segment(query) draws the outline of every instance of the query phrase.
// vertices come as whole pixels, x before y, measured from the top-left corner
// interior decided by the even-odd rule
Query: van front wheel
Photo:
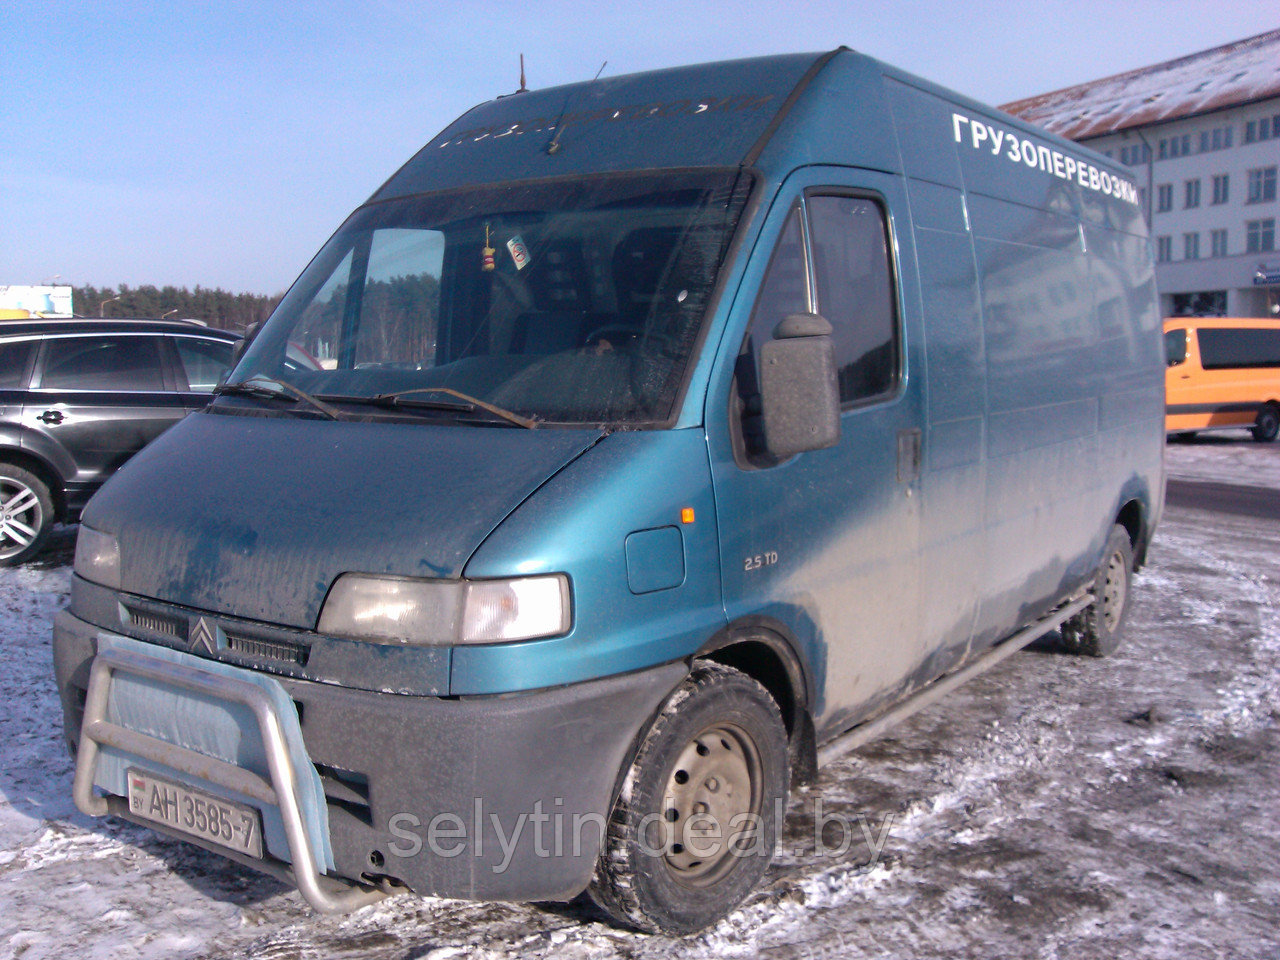
[[[682,936],[701,930],[725,916],[751,893],[771,861],[788,791],[787,739],[778,707],[762,685],[739,671],[715,663],[699,662],[668,700],[642,742],[615,805],[588,895],[614,921],[646,932]]]
[[[1133,552],[1128,533],[1124,527],[1116,524],[1111,533],[1092,590],[1095,600],[1080,613],[1065,622],[1060,629],[1063,643],[1069,652],[1096,657],[1108,656],[1117,650],[1121,642],[1123,626],[1129,612],[1133,563]]]
[[[1280,431],[1280,407],[1274,404],[1269,403],[1261,407],[1252,430],[1253,439],[1258,442],[1270,442],[1275,440]]]

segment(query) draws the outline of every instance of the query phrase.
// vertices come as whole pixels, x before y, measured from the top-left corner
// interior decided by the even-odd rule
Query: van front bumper
[[[508,695],[446,698],[373,692],[282,676],[274,677],[297,706],[305,751],[323,783],[335,876],[356,882],[405,886],[419,894],[484,900],[569,900],[589,883],[618,784],[638,739],[661,704],[688,671],[685,662],[674,662],[645,670],[572,685]],[[54,658],[68,744],[77,750],[100,628],[63,610],[54,624]],[[266,853],[263,861],[237,856],[232,858],[270,873],[288,875],[288,867]],[[128,818],[127,802],[108,796],[109,811]]]

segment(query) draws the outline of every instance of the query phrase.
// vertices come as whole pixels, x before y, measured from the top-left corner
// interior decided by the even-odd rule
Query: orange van
[[[1249,428],[1257,441],[1270,442],[1280,433],[1280,321],[1257,318],[1222,318],[1178,317],[1164,320],[1166,355],[1166,432],[1180,434],[1227,428]]]

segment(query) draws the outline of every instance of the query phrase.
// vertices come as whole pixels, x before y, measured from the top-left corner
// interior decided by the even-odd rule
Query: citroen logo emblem
[[[189,644],[189,649],[193,652],[201,652],[201,648],[210,655],[216,655],[218,647],[215,629],[204,617],[200,617],[196,622],[191,632]]]

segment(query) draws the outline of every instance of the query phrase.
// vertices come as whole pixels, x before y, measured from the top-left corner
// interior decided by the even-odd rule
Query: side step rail
[[[821,747],[817,755],[819,765],[823,765],[877,738],[894,726],[920,710],[933,704],[976,675],[989,669],[1058,626],[1096,601],[1092,594],[1085,594],[1061,607],[1000,643],[979,658],[963,668],[934,682],[921,692],[877,717],[855,727]]]
[[[297,788],[298,781],[282,729],[267,691],[249,682],[199,671],[174,663],[121,650],[103,650],[95,658],[91,671],[77,758],[73,796],[78,809],[89,816],[104,816],[109,812],[107,800],[93,792],[100,747],[105,745],[218,785],[280,810],[292,861],[291,876],[305,899],[316,910],[325,913],[345,913],[382,898],[383,892],[354,885],[338,885],[320,872],[313,847],[305,828]],[[270,780],[251,771],[109,722],[106,718],[111,683],[117,672],[158,681],[251,708],[257,722],[270,771]]]

